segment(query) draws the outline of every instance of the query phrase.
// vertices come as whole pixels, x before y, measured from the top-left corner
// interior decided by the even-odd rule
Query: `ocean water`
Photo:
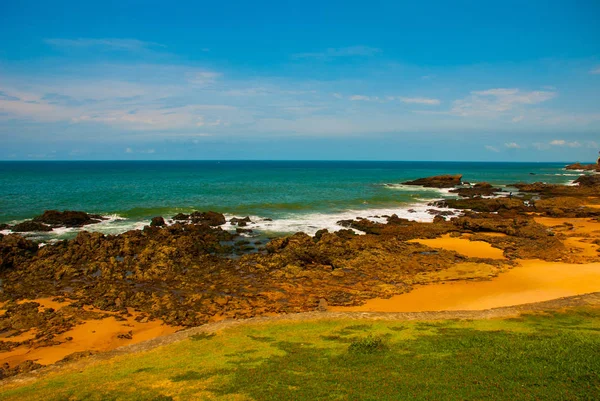
[[[434,217],[427,212],[427,202],[453,195],[446,190],[430,189],[401,185],[402,181],[440,174],[463,174],[463,180],[472,183],[485,181],[503,187],[512,183],[540,181],[565,184],[577,178],[581,173],[564,170],[564,163],[485,163],[463,162],[358,162],[324,161],[118,161],[81,162],[0,162],[0,223],[13,223],[29,219],[49,209],[79,210],[108,216],[109,220],[85,229],[113,233],[144,227],[155,216],[170,217],[179,212],[204,211],[211,210],[224,213],[229,217],[250,215],[254,223],[249,227],[264,233],[287,233],[301,231],[312,233],[321,228],[336,229],[338,220],[348,218],[388,215],[393,213],[416,220],[429,220]],[[66,237],[74,235],[77,229],[63,229],[52,233],[50,237]]]

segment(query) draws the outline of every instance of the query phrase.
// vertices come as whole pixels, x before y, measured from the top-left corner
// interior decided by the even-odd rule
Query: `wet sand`
[[[535,221],[567,236],[563,242],[572,253],[585,258],[592,263],[579,264],[536,260],[519,260],[519,265],[487,281],[468,281],[464,280],[442,283],[443,276],[439,276],[440,282],[416,287],[413,291],[387,299],[373,299],[360,306],[354,307],[331,307],[332,311],[419,312],[423,311],[478,310],[536,302],[600,291],[600,259],[599,246],[593,243],[600,235],[600,222],[583,218],[535,218]],[[468,240],[465,236],[454,238],[447,235],[434,239],[412,240],[430,247],[452,250],[469,257],[504,259],[502,251],[485,242]],[[462,278],[457,275],[454,280]]]
[[[413,312],[455,310],[477,310],[550,300],[556,298],[584,294],[600,290],[600,263],[576,264],[549,262],[538,260],[523,260],[521,265],[510,270],[489,281],[465,281],[442,284],[433,284],[417,287],[413,291],[387,299],[374,299],[367,301],[364,305],[355,307],[331,307],[332,311]]]
[[[140,323],[134,320],[136,315],[132,314],[126,321],[117,321],[113,316],[104,319],[87,321],[60,335],[55,338],[60,344],[48,347],[32,348],[21,346],[9,352],[0,352],[0,364],[7,363],[12,367],[26,360],[31,360],[44,365],[54,363],[73,353],[85,351],[108,351],[122,346],[134,344],[173,333],[182,328],[164,325],[162,321],[151,321],[144,323]],[[23,341],[35,335],[36,331],[32,330],[17,337],[8,339],[14,341]],[[48,299],[34,300],[48,306],[53,302]],[[117,336],[131,334],[131,338],[121,338]],[[69,303],[68,302],[54,305],[60,307]]]
[[[595,235],[600,237],[600,222],[599,222],[585,218],[559,218],[535,217],[533,221],[551,228],[557,228],[558,231],[571,235]],[[568,226],[572,224],[572,227]],[[558,227],[563,226],[565,227]]]
[[[439,248],[456,251],[458,253],[469,257],[478,258],[505,259],[502,249],[492,247],[489,243],[481,241],[470,241],[467,235],[463,235],[462,237],[452,237],[448,235],[441,236],[443,237],[432,239],[417,239],[406,242],[414,242],[422,244],[432,248]]]

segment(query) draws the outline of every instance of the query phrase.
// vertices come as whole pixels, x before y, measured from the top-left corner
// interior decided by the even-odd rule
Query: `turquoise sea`
[[[170,217],[179,212],[215,210],[230,216],[252,216],[255,229],[271,232],[315,231],[320,228],[335,228],[335,222],[340,219],[393,213],[418,220],[426,220],[432,216],[426,212],[428,201],[450,196],[449,191],[399,185],[402,181],[439,174],[463,174],[463,180],[472,183],[484,181],[503,186],[517,182],[569,183],[581,173],[563,170],[565,163],[486,163],[464,162],[370,162],[315,161],[78,161],[74,162],[0,162],[0,223],[12,223],[31,218],[48,209],[78,210],[110,216],[109,221],[86,229],[114,233],[142,227],[154,216]],[[52,235],[67,235],[74,230],[60,231]]]

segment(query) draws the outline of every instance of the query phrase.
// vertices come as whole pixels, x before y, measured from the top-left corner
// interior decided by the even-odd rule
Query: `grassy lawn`
[[[395,322],[360,320],[312,321],[297,323],[258,324],[228,329],[215,335],[198,335],[188,340],[141,354],[120,357],[94,365],[82,371],[67,371],[47,377],[27,386],[1,390],[0,400],[186,400],[190,399],[225,400],[454,400],[535,399],[546,400],[600,400],[600,309],[580,308],[569,312],[527,316],[515,319],[495,320],[421,322]]]

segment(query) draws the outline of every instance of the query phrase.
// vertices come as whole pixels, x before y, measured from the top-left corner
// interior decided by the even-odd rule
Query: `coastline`
[[[597,291],[600,255],[600,187],[595,181],[571,186],[523,184],[513,196],[481,195],[481,189],[471,186],[462,188],[468,193],[438,200],[430,222],[415,222],[396,215],[383,215],[370,219],[357,216],[335,222],[335,232],[316,228],[312,234],[301,233],[275,238],[255,246],[244,240],[236,240],[231,230],[243,235],[254,226],[217,213],[197,213],[179,220],[117,235],[82,232],[74,239],[33,250],[29,241],[13,234],[2,237],[3,245],[20,269],[7,268],[2,272],[3,346],[0,361],[13,370],[32,358],[27,370],[68,357],[71,350],[80,358],[90,352],[105,351],[180,329],[227,319],[241,319],[257,316],[282,315],[314,310],[351,311],[395,311],[483,309]],[[100,346],[83,341],[85,329],[104,320],[106,331],[97,334],[113,339]],[[533,277],[541,278],[554,268],[555,280],[521,283],[512,275],[529,270]],[[555,291],[551,286],[561,282],[560,270],[579,271],[571,278],[573,286]],[[462,302],[435,304],[424,302],[452,289],[446,296]],[[496,300],[484,300],[495,284],[506,290],[496,294]],[[30,323],[18,326],[13,323],[19,319]],[[463,297],[467,291],[473,298]]]

